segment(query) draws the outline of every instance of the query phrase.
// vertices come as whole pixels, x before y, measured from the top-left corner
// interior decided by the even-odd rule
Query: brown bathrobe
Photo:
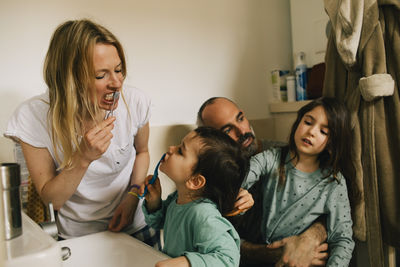
[[[359,2],[362,9],[354,12],[361,12],[362,18],[362,26],[357,28],[359,20],[354,20],[354,28],[350,28],[353,19],[358,17],[352,13],[349,17],[350,27],[343,30],[337,30],[345,24],[339,22],[340,9],[337,4],[342,1],[325,0],[325,8],[333,25],[326,52],[326,68],[323,95],[328,96],[334,96],[344,101],[352,113],[352,123],[354,138],[352,154],[356,168],[356,184],[361,193],[361,201],[352,204],[352,209],[354,224],[353,228],[355,237],[362,241],[367,241],[370,266],[383,266],[383,247],[382,241],[392,246],[400,247],[400,104],[399,97],[400,67],[400,0],[351,0],[354,7]],[[359,38],[350,29],[359,30]]]

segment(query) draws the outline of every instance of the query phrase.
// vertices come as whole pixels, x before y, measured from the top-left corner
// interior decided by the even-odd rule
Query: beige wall
[[[0,50],[1,65],[0,97],[3,101],[0,107],[0,132],[4,132],[8,118],[19,103],[32,96],[44,92],[46,88],[42,76],[42,65],[51,35],[57,25],[68,19],[83,18],[90,18],[106,26],[119,37],[126,51],[128,64],[128,77],[126,82],[145,90],[153,99],[154,109],[152,118],[150,122],[152,126],[195,123],[195,116],[198,108],[203,101],[212,96],[219,95],[230,97],[237,101],[250,119],[262,119],[269,115],[267,104],[270,97],[270,81],[269,71],[274,68],[289,68],[291,64],[291,45],[289,0],[145,0],[124,0],[120,1],[90,0],[37,0],[33,1],[17,0],[0,0],[0,31],[1,35]],[[12,160],[11,146],[9,141],[0,136],[0,161]]]

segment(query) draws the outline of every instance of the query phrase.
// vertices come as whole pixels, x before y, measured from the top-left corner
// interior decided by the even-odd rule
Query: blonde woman
[[[137,193],[138,188],[143,182],[147,173],[149,162],[148,143],[151,100],[141,90],[123,85],[126,74],[126,64],[123,48],[114,35],[103,27],[89,20],[65,21],[53,34],[44,64],[44,76],[48,89],[46,93],[29,99],[16,110],[10,120],[5,135],[20,142],[32,180],[42,200],[47,203],[51,202],[58,211],[57,223],[60,237],[65,239],[84,235],[109,229],[113,231],[124,231],[137,237],[145,236],[156,242],[146,242],[155,245],[158,241],[158,234],[146,226]]]

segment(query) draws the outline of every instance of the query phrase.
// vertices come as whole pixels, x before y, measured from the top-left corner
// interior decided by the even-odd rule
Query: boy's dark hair
[[[224,215],[232,210],[242,183],[249,169],[249,159],[242,153],[241,146],[227,135],[219,130],[211,127],[199,127],[194,130],[197,136],[200,137],[203,147],[199,150],[198,161],[193,171],[194,174],[200,174],[204,176],[206,180],[206,184],[202,192],[202,196],[211,200],[216,204],[219,211]]]

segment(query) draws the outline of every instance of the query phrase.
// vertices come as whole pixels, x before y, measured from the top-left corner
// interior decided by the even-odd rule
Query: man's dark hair
[[[203,103],[199,109],[198,113],[197,114],[197,123],[196,121],[197,126],[206,126],[204,125],[204,121],[202,115],[202,114],[205,108],[209,105],[213,104],[217,99],[221,99],[222,98],[227,100],[231,102],[236,105],[233,101],[225,97],[211,97]]]

